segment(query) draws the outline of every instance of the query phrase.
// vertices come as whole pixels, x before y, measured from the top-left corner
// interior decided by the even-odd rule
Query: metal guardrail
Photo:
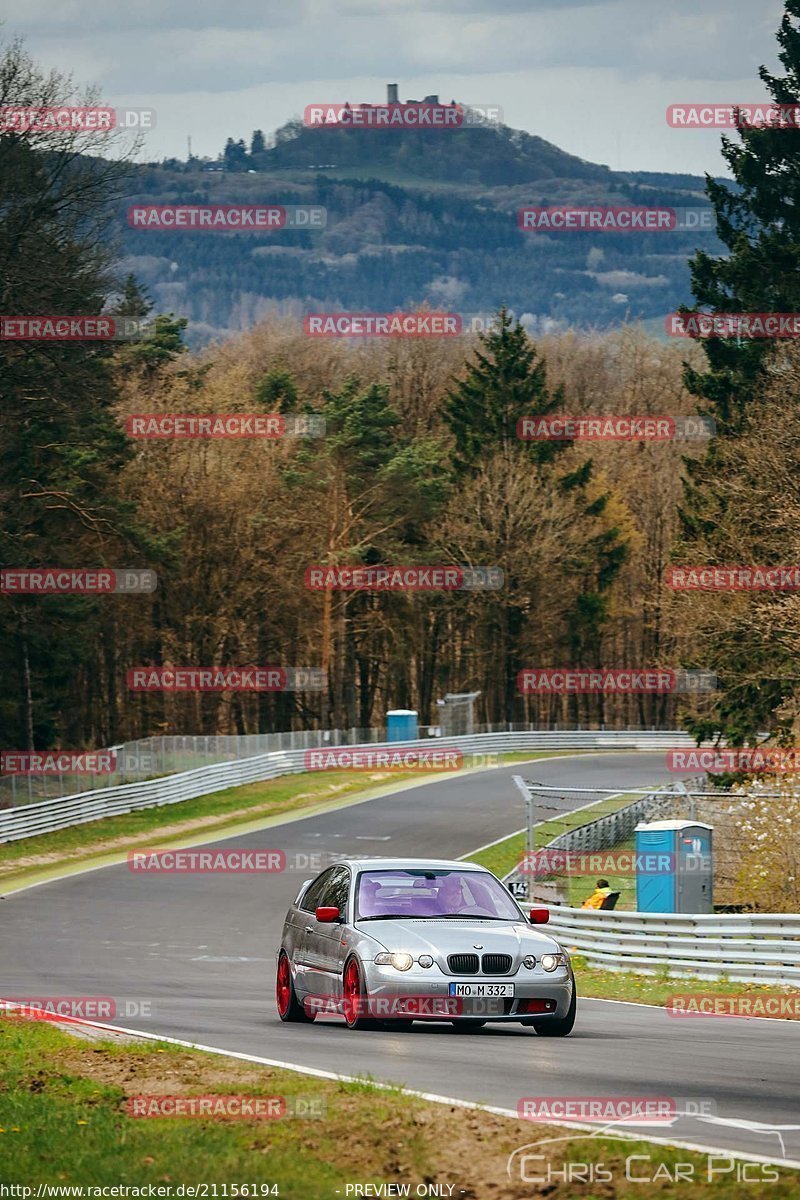
[[[611,970],[634,970],[644,974],[669,973],[711,980],[724,976],[735,982],[797,984],[800,979],[800,915],[702,915],[649,914],[575,909],[563,906],[552,909],[548,928],[571,952],[583,955],[590,963]],[[264,754],[240,761],[220,763],[156,779],[30,804],[0,812],[0,842],[16,840],[119,814],[176,803],[225,789],[307,770],[304,750]],[[691,747],[694,743],[686,733],[671,731],[640,733],[636,731],[533,731],[475,735],[447,740],[446,745],[479,756],[511,751],[573,749],[657,750],[666,747]],[[429,739],[380,745],[388,749],[431,747]]]
[[[237,761],[218,763],[163,777],[50,799],[0,811],[0,843],[31,837],[110,816],[176,803],[247,783],[268,780],[286,774],[306,771],[305,749],[263,754]],[[435,741],[437,751],[450,747],[478,756],[514,751],[579,749],[654,750],[669,748],[692,748],[696,743],[683,731],[529,731],[480,734]],[[367,749],[431,748],[431,740],[426,738],[405,742],[365,744]],[[491,765],[485,758],[473,765]]]
[[[384,744],[387,736],[385,727],[347,729],[286,731],[266,734],[225,735],[157,735],[102,748],[113,763],[113,770],[102,774],[0,774],[0,811],[30,803],[133,783],[224,762],[237,761],[265,754],[321,747],[353,746],[373,743]],[[448,730],[441,725],[418,726],[419,739],[440,738],[448,741],[455,737],[493,733],[543,731],[593,731],[614,728],[601,725],[519,724],[503,723]],[[635,727],[639,733],[649,732],[641,727]]]
[[[800,981],[800,915],[739,914],[713,914],[692,916],[677,914],[652,914],[589,910],[558,907],[551,909],[548,928],[570,953],[580,954],[592,965],[610,970],[657,974],[663,971],[678,976],[690,975],[699,980],[715,980],[724,976],[732,982],[795,985]]]

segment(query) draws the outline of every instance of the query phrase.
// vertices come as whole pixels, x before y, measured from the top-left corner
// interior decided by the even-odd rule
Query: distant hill
[[[274,146],[251,157],[251,165],[260,170],[306,169],[317,164],[333,164],[333,171],[357,167],[371,177],[385,169],[429,180],[488,187],[555,180],[581,180],[607,185],[611,176],[610,170],[569,154],[539,137],[503,126],[444,130],[388,130],[321,128],[306,128],[301,122],[290,122],[277,132]]]
[[[505,127],[431,131],[311,129],[294,120],[278,130],[268,144],[257,135],[250,147],[230,141],[217,161],[171,161],[139,168],[134,200],[152,203],[276,203],[324,205],[328,226],[320,232],[290,231],[262,234],[136,232],[121,222],[122,270],[133,270],[152,292],[159,308],[189,317],[188,340],[195,345],[246,328],[274,310],[296,314],[324,310],[386,311],[423,305],[465,313],[492,312],[505,303],[534,330],[573,327],[602,329],[637,319],[654,322],[690,299],[688,259],[699,243],[714,253],[722,249],[713,235],[682,232],[532,233],[519,230],[515,213],[522,205],[580,204],[704,207],[704,179],[683,174],[615,172],[564,152],[541,138]]]

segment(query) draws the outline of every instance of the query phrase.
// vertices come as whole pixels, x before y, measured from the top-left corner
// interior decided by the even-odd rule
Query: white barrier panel
[[[727,914],[687,915],[587,910],[558,906],[551,908],[548,928],[570,953],[581,955],[592,965],[606,969],[655,974],[667,968],[668,973],[685,976],[690,973],[700,980],[712,980],[724,975],[732,981],[797,986],[800,979],[800,914]]]

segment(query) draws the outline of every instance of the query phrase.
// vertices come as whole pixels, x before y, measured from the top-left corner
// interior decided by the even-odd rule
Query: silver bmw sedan
[[[388,859],[345,859],[305,882],[287,913],[277,957],[276,999],[280,1019],[289,1022],[307,1022],[324,1015],[338,1015],[353,1029],[373,1028],[384,1022],[407,1028],[414,1020],[448,1021],[463,1032],[478,1029],[488,1021],[519,1022],[542,1036],[567,1036],[574,1026],[577,994],[569,956],[557,941],[537,927],[548,920],[547,909],[532,909],[528,919],[502,883],[487,869],[462,861]]]

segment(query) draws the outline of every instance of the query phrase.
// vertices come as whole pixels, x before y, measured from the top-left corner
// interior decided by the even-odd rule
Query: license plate
[[[495,997],[513,998],[515,985],[511,983],[460,983],[450,982],[449,987],[449,996],[480,998]]]

